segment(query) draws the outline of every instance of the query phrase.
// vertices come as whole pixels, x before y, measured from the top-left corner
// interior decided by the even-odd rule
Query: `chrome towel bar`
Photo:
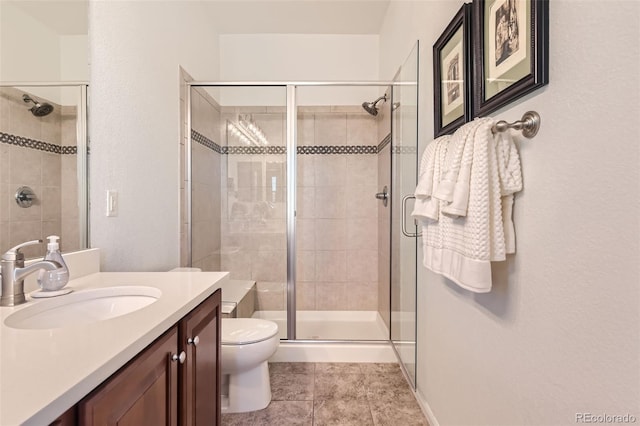
[[[502,120],[496,123],[492,128],[492,133],[503,132],[509,129],[522,130],[522,135],[527,138],[533,138],[537,133],[540,127],[541,117],[536,111],[529,111],[523,114],[522,119],[511,123]]]

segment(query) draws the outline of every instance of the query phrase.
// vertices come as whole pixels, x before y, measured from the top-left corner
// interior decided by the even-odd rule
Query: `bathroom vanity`
[[[120,295],[125,290],[153,289],[154,302],[124,315],[102,320],[81,320],[58,324],[53,328],[19,312],[39,312],[37,305],[44,301],[32,301],[14,308],[1,308],[0,313],[0,425],[76,425],[104,424],[105,417],[120,424],[166,424],[170,425],[219,424],[220,376],[218,371],[221,289],[228,279],[228,274],[223,272],[129,273],[110,273],[98,272],[70,280],[74,293],[58,297],[59,309],[73,308],[64,298],[73,295],[80,300],[93,292],[118,290]]]
[[[88,426],[108,424],[135,425],[147,424],[162,425],[220,425],[220,373],[218,367],[220,349],[221,289],[217,291],[145,349],[130,362],[76,405],[79,424]],[[74,407],[61,420],[73,425]]]

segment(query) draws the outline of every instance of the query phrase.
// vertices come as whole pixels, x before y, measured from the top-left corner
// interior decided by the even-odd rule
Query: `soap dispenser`
[[[44,260],[49,260],[58,262],[62,267],[60,270],[48,271],[41,270],[37,280],[42,291],[32,293],[32,297],[50,297],[68,293],[72,291],[70,288],[62,289],[69,282],[69,273],[68,268],[59,250],[59,236],[52,235],[48,237],[47,251]]]

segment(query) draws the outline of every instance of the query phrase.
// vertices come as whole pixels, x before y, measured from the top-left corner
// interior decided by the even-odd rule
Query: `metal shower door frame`
[[[396,122],[396,114],[392,113],[392,137],[391,172],[392,195],[391,202],[392,208],[391,217],[391,248],[390,253],[392,260],[395,255],[393,248],[394,231],[398,234],[399,247],[397,251],[402,252],[402,240],[403,236],[410,240],[413,246],[413,278],[408,280],[403,280],[403,275],[399,275],[401,287],[404,282],[412,283],[413,291],[413,301],[412,306],[414,325],[412,340],[406,340],[404,335],[400,340],[395,339],[393,323],[394,319],[393,306],[391,306],[390,343],[395,353],[404,374],[415,391],[416,387],[417,367],[417,324],[418,320],[417,301],[417,275],[418,261],[417,257],[418,239],[422,237],[421,232],[409,232],[406,227],[407,200],[416,199],[413,193],[418,177],[418,167],[419,163],[418,156],[419,132],[418,124],[419,120],[419,48],[420,42],[416,41],[412,51],[400,67],[394,77],[395,84],[392,90],[392,104],[395,104],[398,97],[395,90],[396,86],[402,86],[407,84],[398,84],[398,80],[402,78],[402,71],[415,53],[415,108],[415,155],[411,169],[415,170],[410,182],[404,182],[401,172],[404,167],[398,167],[404,153],[404,148],[414,148],[401,144],[396,144],[396,135],[394,131],[398,124],[402,125],[402,117]],[[408,367],[405,358],[396,344],[412,343],[414,347],[413,352],[414,369],[411,373]],[[392,261],[390,276],[390,283],[391,299],[393,304],[394,269]],[[394,229],[394,212],[400,216],[398,219],[400,223],[399,229]],[[410,187],[407,194],[404,190],[403,183],[408,183]],[[400,209],[393,209],[394,203],[400,203]],[[404,130],[400,135],[400,141],[404,142]],[[399,253],[401,258],[407,253]],[[395,154],[398,158],[394,159]]]

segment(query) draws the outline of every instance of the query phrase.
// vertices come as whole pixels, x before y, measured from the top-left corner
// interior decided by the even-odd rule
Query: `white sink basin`
[[[145,307],[156,301],[163,294],[159,289],[145,286],[122,286],[85,290],[36,302],[8,316],[5,320],[5,326],[20,329],[52,329],[91,323],[110,319],[136,311]]]

